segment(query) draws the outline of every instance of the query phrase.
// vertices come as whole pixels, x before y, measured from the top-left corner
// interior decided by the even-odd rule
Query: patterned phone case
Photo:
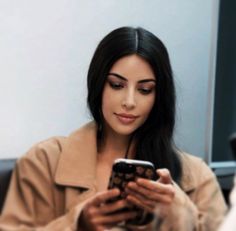
[[[135,181],[136,178],[144,178],[152,180],[156,180],[156,175],[154,167],[152,163],[145,161],[141,161],[126,159],[117,159],[114,164],[109,182],[109,186],[108,187],[109,189],[114,188],[118,188],[121,192],[120,196],[113,200],[118,200],[126,197],[127,196],[125,190],[126,185],[131,181]],[[141,209],[134,207],[125,210],[133,210],[138,211],[138,216],[134,219],[127,222],[127,223],[132,224],[142,224],[145,219],[147,214]]]

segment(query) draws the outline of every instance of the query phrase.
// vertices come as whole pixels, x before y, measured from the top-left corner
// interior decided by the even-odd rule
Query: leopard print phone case
[[[113,201],[121,199],[126,198],[127,194],[126,195],[125,189],[126,185],[131,181],[135,181],[136,178],[144,178],[152,180],[156,180],[157,178],[154,166],[151,162],[145,161],[136,160],[128,159],[118,159],[114,162],[113,166],[112,171],[109,182],[108,189],[117,188],[121,191],[121,194],[115,199]],[[138,216],[134,219],[128,221],[127,223],[129,224],[133,224],[138,225],[142,224],[147,216],[147,213],[146,213],[141,209],[134,206],[131,208],[125,210],[133,210],[138,211]]]

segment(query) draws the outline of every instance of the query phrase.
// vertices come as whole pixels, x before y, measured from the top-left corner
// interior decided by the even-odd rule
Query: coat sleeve
[[[165,205],[159,205],[155,212],[154,220],[149,224],[141,227],[131,227],[130,230],[135,231],[141,230],[146,231],[154,230],[159,231],[216,231],[223,220],[227,209],[220,187],[214,174],[211,170],[202,160],[197,159],[192,165],[189,172],[184,172],[184,174],[189,174],[189,181],[185,183],[195,186],[186,192],[174,182],[174,185],[176,193],[173,203],[170,207],[165,207]],[[195,182],[190,182],[191,180]]]
[[[227,208],[220,188],[216,178],[214,174],[208,166],[202,161],[201,162],[196,169],[192,169],[193,173],[196,177],[196,183],[195,188],[188,192],[184,192],[178,185],[174,183],[176,190],[176,194],[173,205],[167,216],[163,221],[161,228],[161,231],[171,230],[192,231],[213,231],[217,229],[221,223],[224,218]]]
[[[51,151],[53,155],[58,155],[59,151],[55,141],[53,145],[50,140],[50,147],[45,149],[39,148],[38,146],[33,148],[22,158],[18,161],[14,170],[6,200],[0,219],[0,231],[61,231],[59,230],[68,231],[72,231],[77,230],[77,221],[81,210],[83,206],[83,203],[75,206],[68,211],[66,211],[63,204],[64,196],[64,187],[59,188],[54,182],[54,170],[51,166],[52,162],[56,160],[55,156],[49,159],[47,152]],[[62,201],[59,206],[55,201]]]
[[[221,225],[218,231],[227,231],[232,230],[232,227],[236,227],[236,195],[236,175],[234,178],[234,186],[230,194],[230,203],[231,207],[230,210],[227,215],[224,221]]]

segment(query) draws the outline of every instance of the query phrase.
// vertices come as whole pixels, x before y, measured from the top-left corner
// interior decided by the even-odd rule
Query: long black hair
[[[87,102],[92,115],[98,126],[100,133],[102,133],[103,122],[103,116],[101,110],[103,89],[109,72],[114,63],[119,59],[127,55],[136,54],[145,59],[151,66],[154,72],[157,81],[156,88],[156,93],[154,105],[148,118],[142,126],[136,130],[134,135],[136,141],[136,159],[147,160],[152,162],[156,168],[168,168],[174,180],[179,182],[182,174],[182,170],[181,163],[173,143],[173,134],[175,123],[175,90],[172,71],[168,53],[166,48],[160,39],[150,32],[142,28],[123,27],[114,30],[107,35],[99,44],[95,52],[90,65],[87,78],[88,94]],[[99,138],[102,134],[98,134]]]

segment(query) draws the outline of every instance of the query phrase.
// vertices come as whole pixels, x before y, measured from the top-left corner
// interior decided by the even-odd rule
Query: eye
[[[153,88],[139,88],[138,90],[141,94],[146,95],[147,95],[153,92]]]
[[[111,88],[116,90],[120,89],[124,87],[122,83],[113,81],[108,81],[109,84]]]

